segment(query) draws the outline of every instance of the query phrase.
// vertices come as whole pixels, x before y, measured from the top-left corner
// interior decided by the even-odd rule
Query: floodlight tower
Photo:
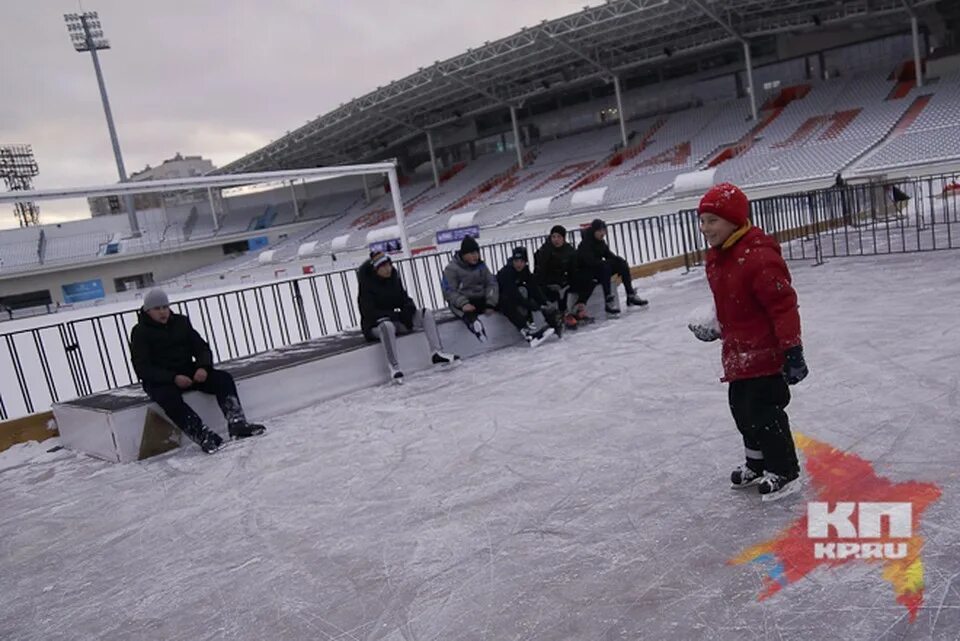
[[[92,58],[117,167],[120,182],[127,182],[127,178],[121,152],[97,52],[111,47],[105,36],[97,12],[85,12],[80,14],[74,13],[63,15],[75,50],[79,52],[89,52]],[[125,195],[124,200],[128,215],[132,235],[139,237],[140,233],[132,196]]]
[[[29,145],[7,145],[0,147],[0,174],[10,191],[26,191],[32,189],[32,178],[38,175],[38,166],[34,158],[33,151]],[[14,206],[20,227],[34,226],[39,225],[39,208],[34,202],[16,202]]]

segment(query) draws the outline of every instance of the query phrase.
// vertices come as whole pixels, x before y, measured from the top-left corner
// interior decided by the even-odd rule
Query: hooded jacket
[[[499,289],[500,305],[508,305],[512,304],[525,306],[530,312],[539,309],[547,302],[528,266],[525,266],[523,270],[518,271],[514,268],[512,258],[499,271],[496,277]],[[525,296],[520,290],[521,286],[527,290]]]
[[[577,251],[570,244],[565,242],[560,248],[553,247],[552,241],[548,240],[535,252],[535,275],[539,283],[543,286],[551,285],[564,286],[571,284],[575,277],[577,261]]]
[[[198,368],[209,370],[213,369],[213,356],[208,344],[192,326],[187,316],[171,313],[168,322],[164,324],[158,323],[150,318],[145,311],[141,310],[138,313],[138,322],[131,331],[130,347],[132,364],[137,375],[143,382],[153,384],[174,384],[174,380],[177,375],[184,375],[192,378]]]
[[[801,343],[801,331],[797,295],[791,284],[791,277],[777,242],[758,228],[750,228],[730,245],[723,248],[711,248],[706,254],[706,273],[714,298],[723,343],[722,354],[725,382],[780,374],[784,364],[784,351]]]
[[[377,273],[369,259],[359,267],[357,272],[359,285],[358,302],[361,318],[361,328],[366,339],[372,341],[378,340],[371,332],[381,319],[388,318],[404,324],[410,329],[412,325],[416,306],[405,290],[397,270],[393,269],[389,278],[382,278]]]
[[[482,260],[473,266],[465,262],[458,251],[454,257],[444,269],[441,284],[445,300],[454,308],[460,309],[472,299],[479,298],[485,298],[488,307],[496,307],[499,300],[498,282]]]
[[[576,250],[578,264],[587,270],[592,272],[601,266],[603,262],[610,260],[615,257],[609,248],[605,240],[597,240],[594,235],[594,230],[591,226],[581,231],[582,239]]]

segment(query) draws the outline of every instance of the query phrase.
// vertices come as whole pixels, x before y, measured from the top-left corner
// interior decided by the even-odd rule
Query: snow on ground
[[[796,388],[791,416],[798,431],[871,460],[882,477],[937,483],[944,495],[923,514],[926,601],[912,624],[877,565],[863,563],[817,571],[760,603],[762,568],[727,564],[745,548],[768,539],[804,513],[806,496],[763,505],[754,492],[729,490],[726,478],[743,453],[719,381],[719,346],[697,343],[684,326],[688,315],[709,300],[702,274],[668,274],[642,284],[653,308],[585,329],[534,351],[517,347],[470,360],[457,370],[412,376],[405,387],[368,390],[275,419],[264,438],[232,445],[212,458],[191,448],[137,464],[117,465],[68,454],[49,461],[6,452],[22,464],[0,467],[0,638],[17,640],[92,639],[450,640],[775,639],[956,639],[960,628],[960,550],[958,443],[960,251],[873,259],[833,259],[824,266],[792,265],[800,294],[811,378]]]

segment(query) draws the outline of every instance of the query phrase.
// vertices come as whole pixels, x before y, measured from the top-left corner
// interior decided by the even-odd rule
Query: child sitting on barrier
[[[444,297],[454,314],[460,318],[482,343],[487,340],[486,331],[479,317],[482,314],[493,314],[499,301],[499,290],[497,280],[481,259],[479,245],[473,237],[467,236],[462,240],[460,249],[444,269],[441,284]]]
[[[562,225],[556,225],[551,228],[549,237],[535,253],[535,276],[547,299],[557,304],[559,311],[563,316],[563,323],[567,329],[576,329],[582,324],[589,323],[593,319],[587,314],[586,303],[594,286],[590,277],[584,278],[577,268],[577,252],[566,240],[567,231]],[[574,299],[574,304],[569,306],[568,298]]]
[[[731,483],[736,489],[756,485],[764,500],[775,500],[799,490],[799,465],[785,409],[790,401],[789,386],[801,382],[808,374],[801,344],[801,330],[796,293],[792,286],[790,274],[776,241],[749,222],[749,200],[740,189],[728,182],[710,188],[699,204],[701,229],[710,246],[706,256],[706,274],[715,301],[716,319],[688,326],[698,339],[709,342],[721,339],[724,381],[729,383],[729,405],[744,442],[746,461],[731,473]]]
[[[263,425],[248,422],[241,405],[234,379],[228,372],[214,368],[212,353],[208,344],[192,326],[188,317],[171,312],[167,295],[163,290],[153,289],[145,295],[142,308],[138,313],[138,323],[132,329],[130,343],[132,365],[148,396],[159,405],[174,424],[209,455],[222,447],[222,438],[204,425],[202,420],[183,398],[185,392],[192,390],[214,395],[227,422],[229,437],[237,439],[263,434],[266,430]]]
[[[442,344],[432,310],[418,309],[407,293],[391,260],[384,252],[375,251],[370,253],[370,258],[361,265],[357,272],[359,285],[358,301],[361,317],[361,328],[368,341],[378,341],[382,343],[390,371],[391,380],[398,384],[402,383],[404,375],[399,366],[396,333],[408,333],[418,329],[424,330],[434,365],[450,365],[460,360],[460,356],[447,354],[442,351]]]
[[[497,279],[500,297],[498,309],[520,332],[522,336],[531,347],[537,347],[555,333],[559,334],[562,330],[561,317],[556,303],[548,302],[529,269],[527,248],[521,246],[514,248],[510,261],[497,273]],[[549,325],[537,328],[533,321],[533,312],[540,310]]]
[[[620,277],[627,295],[626,301],[628,306],[645,306],[649,303],[637,294],[633,287],[629,266],[626,260],[612,252],[606,242],[607,226],[602,219],[594,219],[589,226],[582,229],[582,240],[577,248],[578,266],[585,276],[597,281],[602,287],[605,299],[605,309],[608,314],[619,314],[620,310],[618,299],[611,283],[611,277],[616,274]]]

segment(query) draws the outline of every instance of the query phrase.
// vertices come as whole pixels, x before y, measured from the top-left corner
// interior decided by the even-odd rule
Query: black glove
[[[805,362],[802,346],[798,345],[789,349],[785,352],[785,361],[783,369],[783,374],[788,385],[795,385],[805,379],[809,372],[808,368]]]
[[[713,327],[696,324],[689,324],[688,327],[695,336],[698,339],[705,342],[712,342],[721,338],[721,334]]]

